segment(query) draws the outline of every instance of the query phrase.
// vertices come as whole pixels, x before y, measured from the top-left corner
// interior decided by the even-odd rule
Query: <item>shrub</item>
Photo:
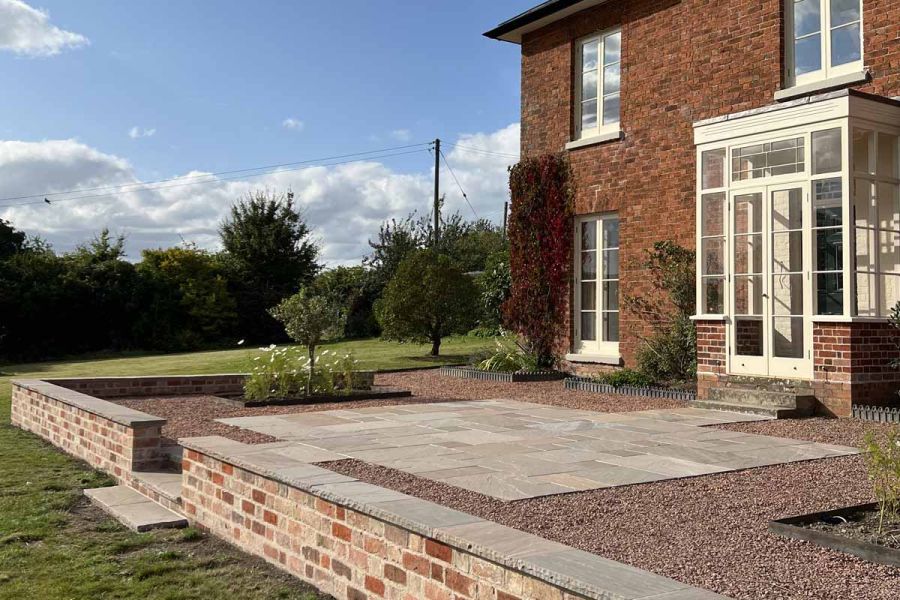
[[[270,310],[271,315],[283,324],[287,333],[290,338],[306,347],[308,351],[309,365],[306,392],[308,396],[311,392],[312,382],[316,364],[316,347],[326,340],[341,337],[344,329],[345,316],[332,296],[316,295],[306,287],[294,295],[284,300],[277,306]]]
[[[892,524],[900,523],[900,428],[894,426],[885,438],[883,444],[879,442],[875,435],[871,432],[866,435],[863,449],[865,454],[869,478],[873,485],[873,490],[879,506],[879,534],[883,531],[885,522]]]
[[[388,284],[381,299],[376,304],[376,314],[382,329],[382,337],[403,342],[432,343],[431,356],[438,356],[442,338],[455,333],[464,333],[470,329],[475,319],[476,309],[476,292],[472,279],[455,266],[449,257],[429,250],[414,252],[401,262],[394,277]]]
[[[489,255],[484,271],[475,279],[478,290],[481,315],[475,334],[484,337],[493,337],[501,333],[502,323],[502,307],[509,297],[511,284],[508,249]]]
[[[252,359],[249,373],[244,385],[244,397],[248,400],[260,400],[294,398],[313,395],[351,394],[355,389],[367,389],[367,385],[358,376],[358,363],[349,352],[342,355],[330,350],[323,351],[313,358],[306,356],[300,348],[296,347],[271,345],[260,349],[261,354]]]
[[[570,284],[573,238],[573,205],[574,191],[569,163],[564,155],[546,155],[541,157],[525,159],[513,167],[510,172],[511,207],[508,228],[511,282],[510,296],[503,309],[506,326],[522,336],[526,342],[530,353],[538,357],[540,367],[553,366],[557,341],[562,337],[567,321],[568,292]]]
[[[649,326],[650,335],[638,334],[641,344],[637,353],[637,363],[640,371],[656,382],[683,382],[696,378],[696,330],[691,320],[695,307],[695,253],[671,241],[662,241],[654,244],[653,249],[648,251],[642,267],[649,271],[653,292],[649,297],[624,296],[624,304],[629,310],[638,316]]]
[[[627,368],[608,373],[598,374],[592,377],[593,381],[618,388],[623,386],[646,387],[653,385],[654,379],[641,372]]]
[[[508,373],[515,372],[534,372],[540,370],[539,362],[536,356],[530,353],[515,340],[511,338],[498,338],[495,343],[495,350],[486,356],[478,358],[475,364],[476,368],[483,371]]]
[[[891,362],[891,367],[895,369],[900,369],[900,301],[898,301],[892,309],[889,319],[889,323],[896,331],[893,340],[896,350],[894,357]]]

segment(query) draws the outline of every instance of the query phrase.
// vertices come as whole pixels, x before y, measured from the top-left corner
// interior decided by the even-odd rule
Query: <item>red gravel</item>
[[[842,457],[685,479],[546,497],[509,503],[401,472],[353,460],[327,464],[328,468],[622,562],[742,600],[775,599],[896,600],[900,595],[900,569],[868,563],[852,556],[770,534],[766,528],[771,519],[871,501],[872,496],[861,457]],[[220,418],[452,400],[506,398],[604,412],[620,412],[684,406],[676,401],[602,395],[564,390],[562,382],[511,384],[452,379],[431,371],[378,375],[378,384],[412,390],[414,398],[283,407],[242,409],[212,397],[140,398],[116,402],[169,420],[162,433],[172,438],[218,434],[249,443],[273,441],[270,437],[215,423]],[[811,419],[798,421],[757,422],[722,426],[729,429],[858,447],[867,430],[883,431],[885,426],[848,420]]]

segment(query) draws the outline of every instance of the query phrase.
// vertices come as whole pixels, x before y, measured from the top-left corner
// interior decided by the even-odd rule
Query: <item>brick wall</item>
[[[518,600],[522,599],[573,600],[586,597],[571,593],[533,577],[474,555],[460,549],[322,498],[187,447],[184,454],[182,500],[184,513],[191,521],[249,553],[261,556],[271,563],[341,600],[373,600],[383,598],[402,600]]]
[[[617,211],[621,220],[621,294],[650,295],[649,279],[639,265],[645,250],[664,237],[691,248],[695,246],[695,149],[693,143],[693,122],[774,103],[774,93],[782,87],[783,0],[612,0],[526,35],[522,47],[522,154],[528,156],[559,152],[573,138],[573,59],[575,39],[615,26],[622,27],[622,100],[621,123],[625,139],[570,151],[577,190],[576,213]],[[900,20],[900,0],[864,0],[864,62],[873,72],[873,82],[855,87],[863,91],[888,96],[900,96],[900,43],[897,24]],[[642,323],[625,308],[621,314],[621,351],[627,366],[632,366]],[[559,343],[564,352],[571,349],[571,335]]]
[[[136,411],[132,411],[44,382],[25,383],[13,381],[12,388],[11,421],[13,425],[38,435],[64,451],[124,482],[132,471],[149,470],[159,467],[163,461],[160,445],[161,428],[165,421]],[[94,410],[88,410],[86,405],[94,404]],[[108,410],[107,416],[102,415],[104,408]],[[109,407],[100,406],[101,401]]]
[[[898,354],[894,343],[899,333],[886,322],[818,323],[814,324],[813,340],[814,378],[813,386],[818,399],[830,413],[839,416],[850,416],[852,404],[900,406],[900,372],[890,367],[890,362]]]
[[[53,384],[100,398],[113,398],[150,396],[201,395],[228,395],[242,393],[246,374],[226,374],[224,375],[175,376],[113,377],[57,379],[46,380]]]
[[[708,396],[708,390],[717,385],[721,376],[725,374],[726,366],[726,339],[725,322],[721,320],[695,321],[697,335],[697,355],[698,399],[705,400]]]

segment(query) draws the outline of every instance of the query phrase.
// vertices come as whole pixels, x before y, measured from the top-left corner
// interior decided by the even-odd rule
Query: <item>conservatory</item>
[[[839,353],[872,355],[873,347],[840,347],[843,341],[830,339],[823,328],[830,324],[870,323],[886,331],[886,320],[900,296],[900,101],[847,90],[695,123],[697,153],[697,321],[722,324],[724,331],[724,356],[721,374],[815,380],[827,364],[838,370],[846,365],[832,358],[847,358],[848,372],[859,362]]]

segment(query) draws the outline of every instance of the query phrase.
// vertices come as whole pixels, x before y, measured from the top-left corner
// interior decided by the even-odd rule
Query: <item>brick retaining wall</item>
[[[16,380],[12,382],[11,422],[16,426],[40,436],[59,448],[122,481],[126,480],[131,472],[158,468],[164,460],[160,446],[161,428],[165,420],[104,401],[48,382]]]
[[[666,578],[437,505],[291,459],[276,448],[266,450],[217,437],[184,439],[182,502],[184,513],[194,524],[312,584],[340,600],[376,600],[382,598],[401,600],[565,600],[611,598],[690,598],[699,600],[723,597]]]
[[[221,374],[220,375],[174,376],[114,377],[47,379],[48,382],[100,398],[113,398],[163,395],[167,396],[190,395],[232,395],[242,393],[246,374]]]

